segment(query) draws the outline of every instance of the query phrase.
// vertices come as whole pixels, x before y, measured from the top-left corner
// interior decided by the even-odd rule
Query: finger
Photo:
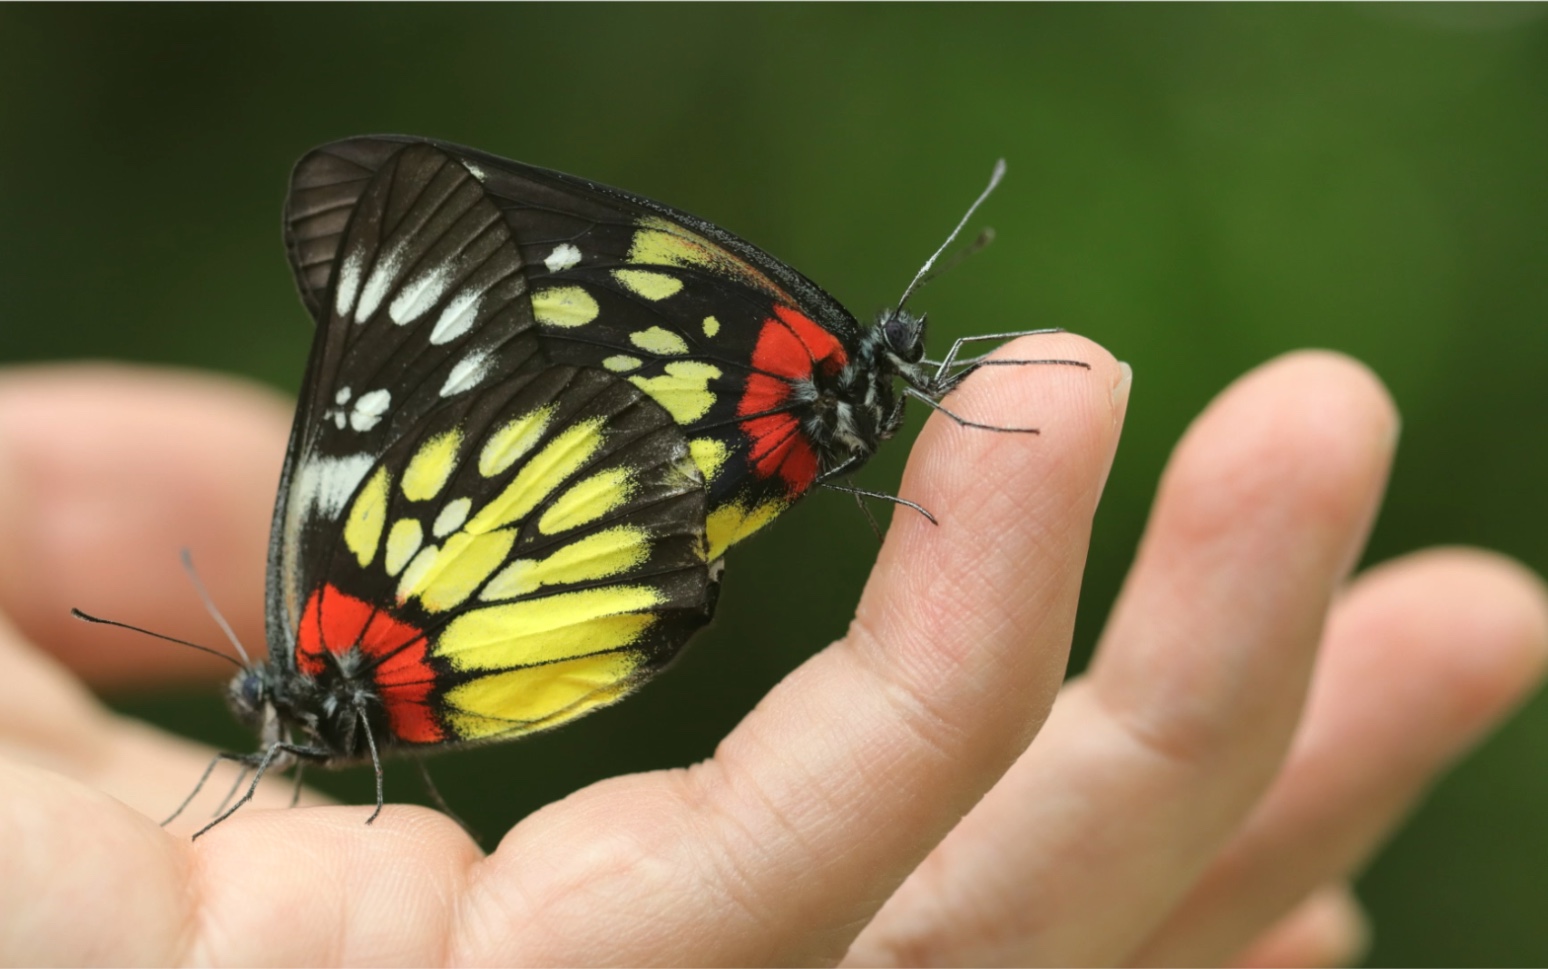
[[[1306,715],[1285,768],[1252,816],[1161,931],[1137,954],[1147,964],[1207,964],[1223,960],[1314,886],[1354,875],[1439,772],[1485,734],[1538,683],[1548,656],[1548,603],[1541,581],[1513,562],[1477,551],[1448,550],[1415,555],[1372,571],[1355,584],[1334,611]]]
[[[420,809],[392,806],[369,828],[362,823],[369,807],[242,812],[196,843],[171,835],[106,795],[50,772],[0,760],[0,912],[0,949],[13,964],[232,965],[430,964],[443,962],[456,900],[479,852],[448,818]]]
[[[125,683],[228,672],[209,656],[123,631],[83,625],[68,616],[71,606],[223,649],[220,633],[202,607],[179,563],[179,550],[190,548],[211,594],[251,650],[261,651],[266,535],[286,437],[288,407],[272,393],[233,380],[196,376],[168,370],[97,365],[22,368],[0,374],[0,606],[30,641],[48,646],[73,670],[97,683]]]
[[[938,514],[939,527],[911,515],[895,520],[849,636],[793,672],[723,743],[712,760],[686,772],[617,779],[595,786],[528,819],[507,837],[465,904],[459,960],[488,961],[795,963],[836,960],[878,905],[1026,746],[1061,682],[1092,515],[1113,451],[1128,387],[1125,372],[1089,341],[1068,336],[1035,342],[1036,356],[1085,359],[1093,368],[996,368],[976,375],[952,401],[953,409],[969,418],[1041,425],[1041,437],[958,428],[942,416],[932,417],[913,454],[902,492]],[[511,935],[511,920],[530,920],[540,898],[542,934]],[[589,937],[590,949],[547,948],[550,938]],[[1020,342],[1001,351],[1008,357],[1032,355]],[[595,932],[599,912],[607,912],[607,932]]]
[[[1188,431],[1169,464],[1137,559],[1086,679],[1067,688],[1037,742],[882,912],[855,947],[855,962],[1102,964],[1122,961],[1155,929],[1260,796],[1289,744],[1330,597],[1357,554],[1382,492],[1396,420],[1383,388],[1362,367],[1335,354],[1303,353],[1280,359],[1244,377],[1220,396]]]
[[[168,965],[178,961],[174,946],[185,927],[181,906],[174,904],[185,876],[175,856],[165,849],[170,839],[150,821],[99,793],[50,772],[0,759],[0,864],[7,874],[0,882],[0,909],[8,914],[0,923],[0,950],[13,965],[82,965],[93,963]]]
[[[1332,967],[1358,964],[1369,945],[1370,937],[1369,923],[1360,905],[1346,886],[1339,884],[1321,889],[1306,898],[1288,915],[1273,926],[1235,959],[1232,964],[1247,969],[1294,969],[1298,967]]]
[[[187,796],[212,758],[214,751],[110,712],[54,657],[22,641],[19,633],[0,617],[0,754],[15,764],[29,764],[84,783],[158,820],[166,818]],[[228,762],[214,773],[204,793],[170,830],[188,835],[205,823],[239,770]],[[256,807],[288,806],[295,793],[292,782],[276,776],[265,781],[253,800]],[[310,791],[301,792],[302,804],[326,804],[326,799]]]

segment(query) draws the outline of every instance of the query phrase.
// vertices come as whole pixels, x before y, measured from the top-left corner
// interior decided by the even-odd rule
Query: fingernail
[[[1112,418],[1114,428],[1120,428],[1124,421],[1133,378],[1132,368],[1127,362],[1119,361],[1120,377],[1110,390],[1110,398],[1112,405]],[[1114,464],[1119,437],[1116,433],[1113,438],[1113,451],[1109,454],[1106,466],[1102,472],[1096,494],[1099,503]]]
[[[1119,361],[1120,377],[1111,389],[1111,399],[1113,407],[1115,423],[1121,422],[1126,409],[1133,378],[1132,368],[1127,362]]]

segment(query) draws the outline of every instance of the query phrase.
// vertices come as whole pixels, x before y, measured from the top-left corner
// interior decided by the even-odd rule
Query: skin
[[[1398,427],[1393,403],[1366,368],[1334,353],[1299,352],[1266,364],[1225,389],[1184,435],[1161,482],[1148,529],[1088,674],[1063,682],[1093,512],[1115,451],[1129,392],[1125,371],[1098,345],[1066,335],[1005,348],[1004,356],[1078,357],[1094,368],[990,368],[952,397],[957,412],[1042,426],[1040,438],[968,432],[934,416],[916,444],[900,493],[936,511],[942,525],[897,515],[848,634],[792,673],[700,765],[600,782],[523,820],[485,857],[449,818],[394,804],[368,829],[361,805],[285,808],[284,780],[197,843],[154,819],[184,795],[211,751],[104,711],[87,687],[182,680],[209,669],[208,657],[67,619],[70,604],[207,640],[208,624],[176,570],[176,548],[195,545],[206,580],[247,642],[261,641],[261,569],[272,490],[290,413],[285,403],[239,383],[152,370],[52,366],[0,375],[0,727],[0,959],[7,963],[310,964],[1150,964],[1333,965],[1357,959],[1369,932],[1348,884],[1433,780],[1491,729],[1537,684],[1548,648],[1548,603],[1536,576],[1494,553],[1457,548],[1420,551],[1350,577],[1383,492]]]

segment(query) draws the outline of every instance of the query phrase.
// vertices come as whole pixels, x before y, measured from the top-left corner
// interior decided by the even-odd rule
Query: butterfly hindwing
[[[603,372],[550,366],[503,377],[480,393],[449,401],[388,447],[350,499],[330,546],[313,550],[324,566],[301,612],[295,650],[300,670],[321,677],[337,657],[357,649],[388,717],[391,736],[400,744],[441,744],[487,739],[546,727],[623,696],[667,660],[711,613],[714,590],[705,558],[703,481],[674,422],[646,395]]]

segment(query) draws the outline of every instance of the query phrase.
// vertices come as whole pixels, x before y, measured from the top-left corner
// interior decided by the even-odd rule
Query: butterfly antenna
[[[244,668],[243,664],[231,656],[205,646],[151,631],[147,629],[129,624],[90,615],[76,608],[71,608],[71,614],[76,618],[89,623],[109,625],[137,632],[162,640],[189,647],[218,657],[240,668]]]
[[[931,277],[932,268],[941,255],[949,248],[976,211],[996,188],[1005,174],[1006,164],[1004,159],[999,159],[994,166],[988,185],[974,202],[944,242],[924,264],[906,289],[896,308],[901,310],[919,287]],[[980,236],[964,256],[984,247],[993,237],[992,232]]]
[[[184,547],[180,552],[181,563],[207,611],[219,626],[242,659],[242,666],[252,666],[251,659],[243,647],[231,626],[222,614],[195,569],[190,550]]]

